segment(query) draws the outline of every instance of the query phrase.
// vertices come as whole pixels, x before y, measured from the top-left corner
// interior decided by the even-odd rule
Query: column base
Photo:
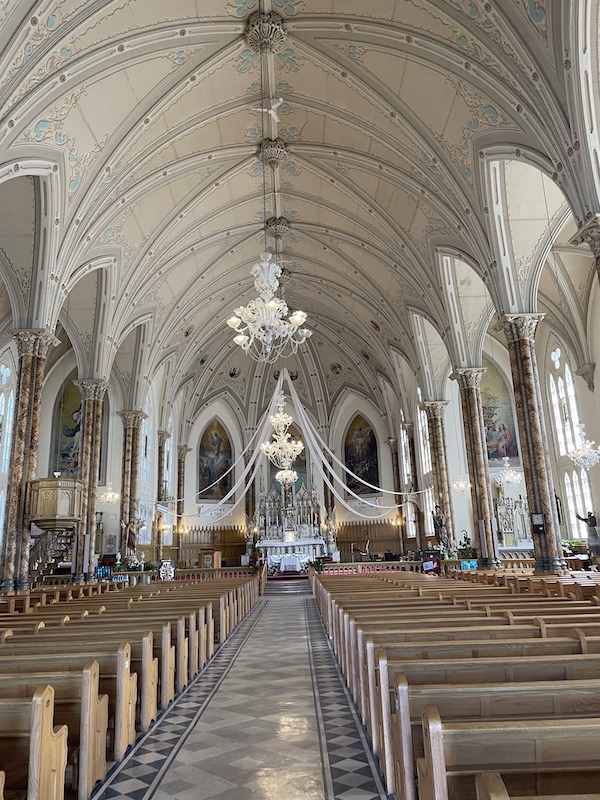
[[[543,557],[543,558],[535,558],[534,575],[568,573],[569,569],[564,558]]]
[[[502,564],[500,560],[494,557],[486,557],[478,559],[477,566],[477,570],[484,569],[497,569],[502,567]]]
[[[0,582],[0,592],[5,593],[12,593],[16,590],[14,578],[3,578]]]
[[[72,582],[77,585],[82,585],[86,583],[86,575],[83,573],[78,573],[73,575]]]
[[[30,585],[29,578],[17,578],[15,581],[15,589],[18,591],[29,591]]]

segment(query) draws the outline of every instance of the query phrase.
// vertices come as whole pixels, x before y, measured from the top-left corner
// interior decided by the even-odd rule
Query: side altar
[[[274,485],[268,493],[259,498],[256,523],[257,535],[256,548],[270,568],[280,567],[281,571],[298,571],[306,569],[307,562],[330,554],[330,543],[324,539],[321,530],[319,508],[315,490],[309,492],[303,483],[296,492],[294,488],[278,490]]]

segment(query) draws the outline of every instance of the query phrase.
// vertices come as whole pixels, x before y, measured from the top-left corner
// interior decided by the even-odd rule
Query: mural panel
[[[202,493],[199,498],[200,501],[213,500],[217,501],[223,499],[232,487],[233,471],[223,477],[232,464],[232,448],[228,434],[219,420],[215,418],[206,427],[201,437],[198,454],[198,492]],[[208,489],[215,481],[219,481],[215,485]]]
[[[82,402],[79,388],[72,382],[77,379],[77,373],[75,369],[66,379],[55,403],[53,433],[53,441],[50,460],[50,473],[60,472],[62,477],[79,477],[79,452],[81,433]]]
[[[509,463],[514,466],[520,466],[520,462],[513,408],[512,393],[502,375],[493,363],[483,357],[483,367],[487,370],[484,374],[481,381],[481,396],[486,434],[486,441],[489,463],[493,466],[502,466],[502,460],[505,456],[509,457]]]
[[[379,486],[379,473],[377,443],[376,435],[370,424],[361,414],[355,416],[347,430],[344,442],[344,458],[345,466],[361,479],[375,486]],[[364,495],[374,494],[374,490],[365,485],[349,474],[345,473],[346,484],[348,488],[357,494]]]

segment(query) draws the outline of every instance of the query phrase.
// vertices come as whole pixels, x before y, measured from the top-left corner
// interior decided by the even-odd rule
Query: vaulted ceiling
[[[401,378],[397,363],[418,364],[412,314],[423,314],[443,335],[446,315],[435,247],[460,252],[465,297],[479,298],[480,309],[464,308],[474,324],[498,293],[489,269],[495,255],[488,228],[484,165],[493,152],[517,159],[533,152],[566,195],[579,222],[590,208],[577,192],[578,148],[569,120],[569,67],[564,58],[571,44],[564,3],[524,0],[491,3],[467,0],[264,0],[260,8],[282,16],[288,39],[276,55],[259,57],[244,39],[248,16],[259,9],[257,0],[0,0],[0,150],[13,180],[0,186],[0,205],[12,219],[0,223],[5,268],[26,297],[34,291],[22,269],[33,248],[32,208],[44,208],[33,179],[20,177],[53,164],[50,198],[51,296],[45,300],[49,325],[60,319],[90,372],[104,378],[116,373],[125,393],[132,391],[135,355],[143,325],[144,379],[161,374],[172,398],[185,387],[192,410],[225,390],[245,412],[261,401],[273,382],[272,370],[257,370],[232,344],[224,319],[255,295],[249,270],[264,247],[263,219],[285,215],[292,227],[281,243],[280,256],[290,276],[284,288],[289,306],[305,310],[314,335],[302,354],[289,363],[316,418],[324,420],[342,386],[353,386],[383,407],[388,385],[397,393]],[[257,149],[263,136],[285,140],[288,155],[276,171],[266,171],[266,200]],[[2,299],[5,330],[15,323],[15,289]],[[278,121],[257,109],[279,96]],[[106,346],[99,357],[93,340],[100,329]],[[555,196],[543,210],[547,218],[557,213]],[[588,256],[577,269],[590,275]],[[105,315],[99,329],[97,296]]]

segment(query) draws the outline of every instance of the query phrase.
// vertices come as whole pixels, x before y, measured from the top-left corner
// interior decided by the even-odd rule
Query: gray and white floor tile
[[[307,582],[289,581],[269,584],[265,595],[200,674],[112,771],[93,796],[93,800],[210,800],[385,800],[386,796],[377,767],[336,664]]]

